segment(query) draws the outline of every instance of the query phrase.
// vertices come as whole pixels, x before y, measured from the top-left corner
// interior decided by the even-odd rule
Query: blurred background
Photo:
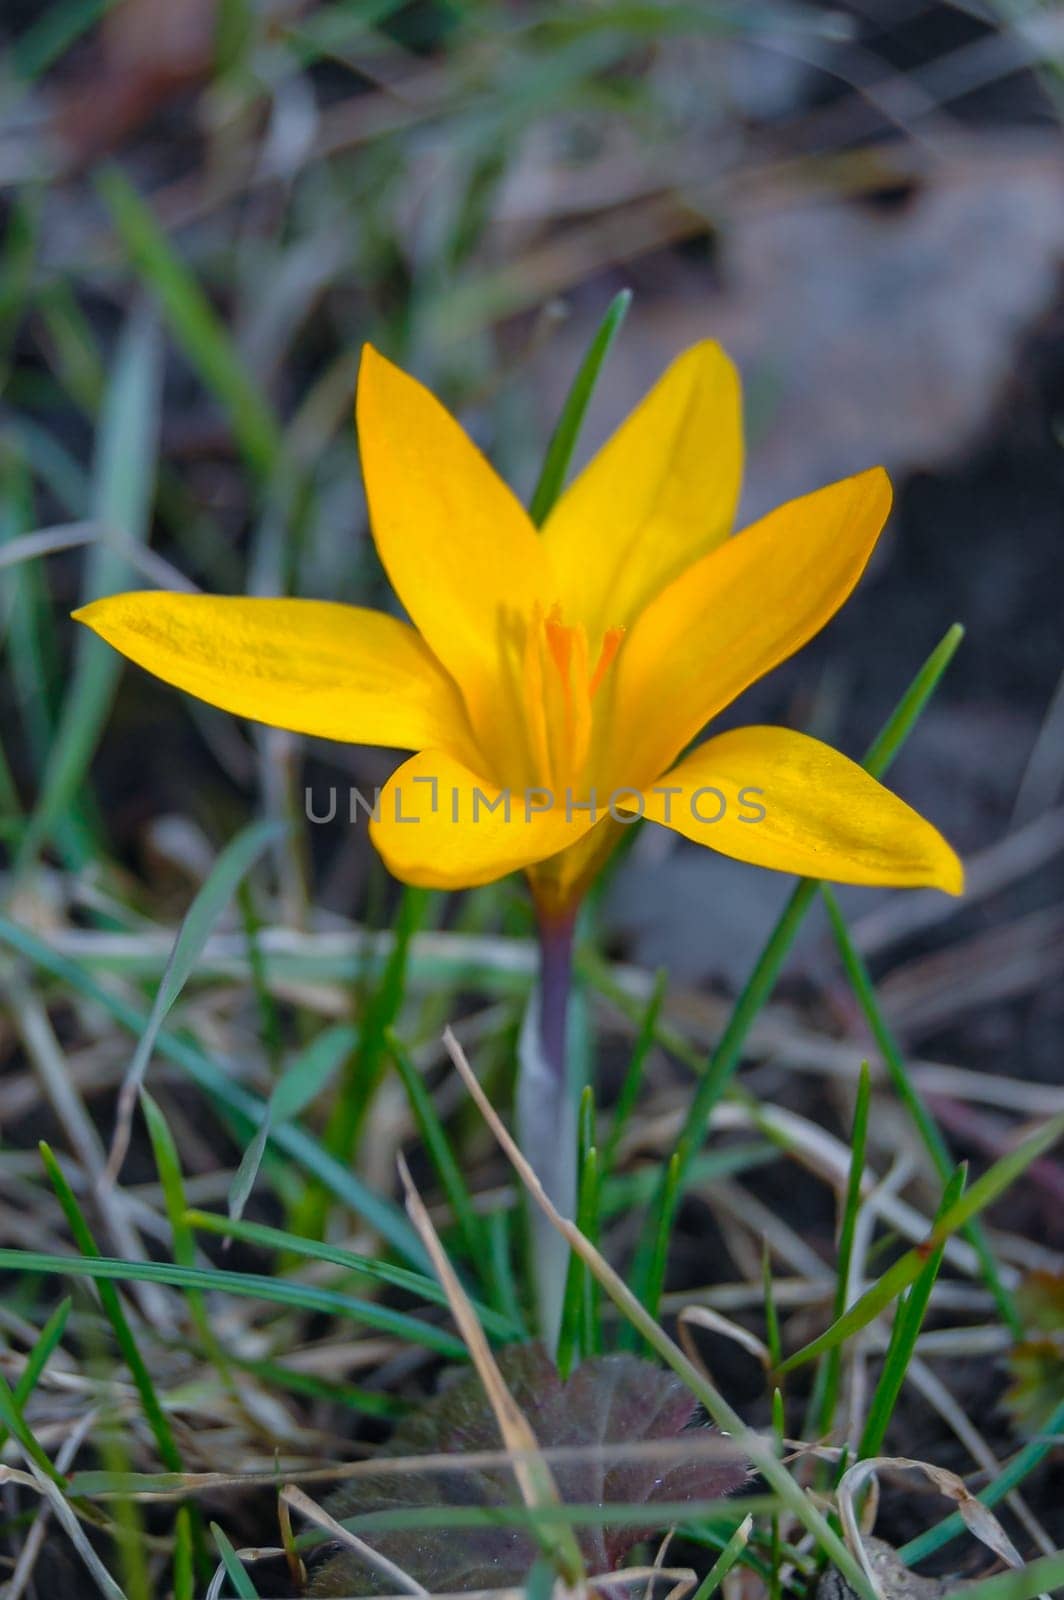
[[[238,722],[148,679],[69,623],[69,610],[89,595],[154,585],[392,604],[367,531],[352,410],[360,347],[368,338],[436,388],[522,495],[531,491],[551,427],[587,343],[620,288],[635,296],[587,420],[585,456],[688,343],[718,337],[745,376],[749,458],[743,517],[880,461],[896,483],[896,510],[860,591],[810,648],[744,697],[730,718],[805,727],[858,757],[939,638],[960,621],[966,641],[890,778],[968,858],[967,898],[853,891],[842,897],[888,1018],[955,1154],[984,1167],[1028,1120],[1061,1108],[1064,936],[1064,584],[1064,10],[1032,0],[863,0],[831,6],[785,0],[565,0],[557,5],[436,0],[5,0],[0,21],[0,821],[6,912],[37,941],[39,980],[0,957],[0,1237],[4,1246],[69,1252],[62,1218],[36,1164],[42,1133],[76,1156],[82,1193],[100,1172],[130,1043],[82,983],[149,1005],[177,924],[225,843],[255,814],[296,818],[295,840],[220,927],[176,1015],[229,1077],[268,1095],[290,1040],[361,1011],[365,931],[390,927],[398,900],[360,825],[304,826],[304,790],[384,782],[389,753],[298,739]],[[597,913],[600,948],[639,969],[668,968],[670,1016],[698,1055],[715,1037],[791,885],[646,828],[633,839]],[[411,967],[417,1049],[492,1182],[504,1181],[443,1075],[438,1031],[459,1014],[495,1082],[507,1081],[532,960],[522,885],[431,899]],[[817,911],[750,1046],[749,1086],[814,1123],[846,1130],[865,1033]],[[725,1178],[688,1203],[669,1290],[737,1273],[761,1296],[759,1230],[782,1239],[801,1269],[833,1252],[834,1206],[825,1185],[761,1150],[755,1198]],[[249,1129],[161,1060],[152,1065],[196,1204],[224,1203]],[[1064,1241],[1064,1179],[1047,1159],[994,1214],[1012,1268],[1058,1272]],[[358,1172],[388,1192],[407,1115],[388,1081],[374,1104]],[[655,1054],[639,1150],[669,1149],[690,1075]],[[1007,1385],[1001,1329],[975,1359],[948,1362],[959,1401],[983,1422]],[[155,1251],[171,1249],[146,1139],[136,1130],[126,1173],[137,1226]],[[925,1404],[908,1400],[906,1453],[967,1467],[968,1458]],[[604,1094],[630,1054],[632,1027],[602,1004],[596,1036]],[[1030,1426],[1064,1397],[1064,1347],[1027,1375]],[[244,1422],[223,1437],[211,1419],[187,1449],[245,1469]],[[909,1136],[888,1094],[872,1126],[884,1164]],[[293,1165],[275,1157],[262,1216],[298,1195]],[[1038,1492],[1047,1527],[1062,1540],[1060,1462]],[[226,1308],[232,1343],[257,1339],[260,1311]],[[738,1404],[749,1381],[740,1358],[719,1370]],[[999,1407],[987,1425],[1005,1452],[1014,1436]],[[31,1315],[31,1290],[2,1315]]]

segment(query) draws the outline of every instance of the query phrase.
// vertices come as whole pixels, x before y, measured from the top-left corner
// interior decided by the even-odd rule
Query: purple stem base
[[[558,1086],[559,1093],[564,1096],[568,1089],[567,1021],[571,987],[575,916],[552,918],[541,916],[539,920],[539,934],[541,957],[539,992],[539,1030],[541,1050]]]

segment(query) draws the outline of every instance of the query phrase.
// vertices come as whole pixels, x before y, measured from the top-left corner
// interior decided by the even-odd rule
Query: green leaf
[[[537,526],[542,525],[562,491],[586,412],[606,358],[627,314],[633,293],[626,289],[619,292],[612,301],[585,355],[571,387],[547,449],[542,469],[530,502],[530,517]]]

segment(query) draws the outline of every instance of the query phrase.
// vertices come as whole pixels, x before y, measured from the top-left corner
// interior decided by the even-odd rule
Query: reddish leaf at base
[[[684,1463],[675,1456],[610,1462],[610,1446],[655,1440],[674,1440],[691,1427],[696,1401],[674,1375],[627,1354],[590,1358],[564,1383],[541,1345],[508,1346],[497,1355],[503,1375],[543,1449],[602,1445],[602,1454],[577,1462],[551,1464],[561,1498],[568,1504],[648,1504],[717,1498],[739,1489],[747,1479],[747,1465],[736,1456],[697,1454]],[[538,1551],[522,1530],[500,1527],[476,1529],[427,1529],[371,1534],[366,1541],[433,1593],[522,1585]],[[400,1507],[519,1505],[513,1472],[503,1468],[431,1470],[356,1479],[330,1499],[327,1509],[340,1520]],[[501,1449],[502,1442],[491,1408],[475,1373],[467,1372],[448,1383],[434,1399],[401,1424],[382,1454],[391,1458],[446,1453],[458,1456]],[[312,1574],[309,1596],[329,1596],[383,1593],[388,1588],[350,1551],[333,1544],[323,1552]],[[648,1529],[646,1525],[575,1530],[589,1573],[611,1572]]]

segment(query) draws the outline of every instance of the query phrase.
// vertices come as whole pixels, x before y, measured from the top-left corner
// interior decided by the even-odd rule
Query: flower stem
[[[539,1040],[543,1057],[560,1088],[564,1091],[568,1077],[567,1025],[571,986],[575,915],[551,916],[542,913],[539,918],[540,974],[538,1001],[538,1018]]]
[[[576,1203],[577,1165],[576,1105],[570,1077],[568,1026],[575,919],[575,910],[559,914],[538,910],[540,953],[539,980],[527,1013],[520,1043],[516,1109],[519,1141],[551,1200],[565,1216],[573,1216]],[[564,1241],[535,1210],[529,1217],[532,1276],[540,1335],[553,1352],[560,1331],[569,1253]]]

